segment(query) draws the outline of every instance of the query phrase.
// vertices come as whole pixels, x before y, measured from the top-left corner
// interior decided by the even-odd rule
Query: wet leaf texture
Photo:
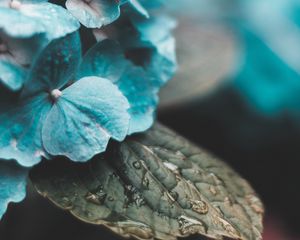
[[[31,174],[31,179],[39,192],[60,207],[71,212],[75,217],[92,224],[104,225],[123,237],[133,237],[137,239],[155,239],[174,240],[178,237],[185,237],[193,234],[197,234],[214,239],[232,239],[255,240],[261,239],[263,207],[261,202],[249,184],[224,163],[214,157],[163,126],[158,124],[144,134],[129,138],[125,141],[111,146],[109,150],[104,154],[96,156],[93,160],[83,164],[73,163],[63,159],[44,163],[34,168]]]

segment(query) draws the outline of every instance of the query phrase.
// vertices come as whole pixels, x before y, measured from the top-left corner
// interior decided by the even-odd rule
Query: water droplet
[[[125,198],[125,203],[124,207],[126,208],[131,204],[133,203],[137,205],[135,206],[141,207],[139,206],[145,205],[145,201],[144,199],[138,190],[134,187],[130,185],[127,185],[125,190],[126,200]]]
[[[167,195],[171,201],[171,203],[176,202],[178,198],[178,193],[173,191],[169,191],[168,193],[167,191]]]
[[[97,205],[102,205],[104,202],[106,198],[107,194],[102,191],[100,191],[96,193],[89,192],[86,194],[85,199],[90,202]]]
[[[219,221],[222,226],[226,232],[230,234],[231,237],[239,239],[237,238],[240,238],[240,235],[236,229],[229,223],[223,219],[219,218]]]
[[[224,185],[222,180],[216,175],[214,173],[210,173],[209,175],[213,182],[217,185]]]
[[[230,206],[234,205],[233,204],[233,200],[231,198],[227,197],[226,196],[224,200],[225,204],[226,204]]]
[[[192,210],[200,214],[207,214],[209,209],[208,210],[208,206],[204,201],[200,200],[190,200],[190,202],[192,206]]]
[[[144,186],[147,190],[149,187],[149,179],[146,177],[144,177],[142,181],[143,188]]]
[[[218,192],[217,191],[215,187],[211,186],[210,185],[209,190],[213,195],[217,195]]]
[[[109,196],[108,199],[110,201],[114,201],[114,198],[111,196]]]
[[[132,162],[134,163],[132,164],[135,169],[141,169],[141,163],[138,161],[134,161],[136,162]]]
[[[65,209],[72,209],[73,207],[73,205],[71,201],[68,197],[63,197],[62,200],[62,204]]]
[[[186,235],[201,234],[205,234],[206,232],[206,228],[203,223],[195,219],[184,216],[180,216],[178,219],[179,229],[182,235]]]

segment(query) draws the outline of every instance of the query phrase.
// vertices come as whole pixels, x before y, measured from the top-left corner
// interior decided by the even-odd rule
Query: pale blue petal
[[[88,76],[96,76],[108,79],[117,85],[129,102],[130,106],[129,112],[131,117],[128,134],[144,131],[153,125],[154,114],[158,101],[157,93],[158,89],[157,86],[153,86],[151,80],[152,76],[147,73],[142,67],[136,66],[130,61],[126,59],[120,45],[113,41],[109,40],[106,40],[97,44],[86,54],[80,67],[79,74],[78,72],[79,77]]]
[[[67,10],[60,6],[53,4],[45,2],[46,3],[34,4],[23,4],[19,11],[22,14],[26,16],[30,19],[42,25],[49,41],[55,39],[62,37],[75,31],[79,29],[80,25],[79,23]]]
[[[127,134],[129,122],[129,115],[127,111],[129,107],[127,100],[118,89],[109,80],[96,77],[85,77],[64,90],[62,95],[53,106],[45,122],[42,132],[42,137],[44,146],[48,153],[52,155],[61,155],[66,156],[72,160],[82,162],[91,159],[93,156],[106,150],[107,145],[110,138],[120,141],[124,140]]]
[[[23,97],[30,96],[42,92],[50,93],[52,90],[61,88],[68,82],[73,75],[77,68],[79,64],[81,56],[81,51],[80,38],[78,32],[74,32],[62,38],[52,41],[41,53],[33,65],[29,74],[29,80],[25,84],[22,94]]]
[[[28,169],[17,166],[13,163],[0,161],[0,220],[6,211],[9,203],[14,202],[16,203],[21,201],[25,198],[26,192],[26,183],[27,181]]]
[[[103,26],[111,23],[117,19],[120,15],[120,8],[121,2],[113,0],[94,0],[90,1],[80,0],[66,0],[66,6],[69,11],[85,26],[89,28],[99,28]]]
[[[45,33],[48,41],[64,36],[77,30],[80,26],[79,22],[65,9],[60,6],[46,2],[42,2],[37,4],[29,4],[25,3],[21,5],[20,9],[17,10],[6,7],[0,7],[0,18],[1,16],[0,28],[10,36],[13,37],[29,37],[35,34],[40,33]]]
[[[45,155],[41,140],[41,131],[42,123],[51,107],[51,103],[48,99],[48,95],[44,94],[34,98],[20,101],[16,103],[12,102],[5,106],[1,106],[0,121],[0,159],[10,160],[15,159],[21,166],[32,166],[40,161],[42,156]]]
[[[20,90],[23,84],[23,82],[25,78],[26,71],[22,68],[15,65],[7,61],[0,61],[0,83],[4,84],[5,86],[6,87],[11,90],[14,91]]]
[[[0,24],[0,32],[4,32],[11,37],[26,38],[30,37],[38,33],[43,33],[45,30],[45,28],[37,19],[29,17],[23,14],[19,11],[13,9],[2,7],[0,7],[0,15],[1,19]]]

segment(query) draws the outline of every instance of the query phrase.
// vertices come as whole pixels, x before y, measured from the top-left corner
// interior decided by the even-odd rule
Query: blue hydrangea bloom
[[[2,0],[0,4],[0,160],[0,185],[4,184],[0,191],[0,218],[6,210],[8,203],[21,201],[25,195],[26,177],[29,170],[23,167],[31,167],[40,162],[43,157],[50,159],[54,156],[63,155],[74,161],[83,162],[104,151],[110,139],[121,141],[128,135],[148,129],[154,121],[154,115],[158,102],[158,93],[160,88],[173,74],[176,67],[175,46],[171,32],[175,25],[173,20],[166,18],[150,17],[148,10],[154,6],[145,1],[131,0],[92,0],[88,1],[66,0],[66,8],[44,0]],[[93,47],[83,40],[83,49],[90,48],[82,59],[81,44],[79,33],[80,23],[89,28],[98,28],[105,25],[115,28],[116,36],[110,36],[111,40],[100,41]],[[124,13],[120,17],[121,7]],[[16,166],[13,160],[22,166]]]
[[[16,102],[9,102],[0,108],[0,159],[14,159],[24,166],[31,166],[39,162],[42,156],[53,155],[63,155],[75,161],[84,161],[88,160],[98,153],[105,151],[107,143],[111,137],[119,141],[123,140],[128,133],[129,115],[127,111],[129,105],[127,100],[116,86],[106,79],[97,77],[89,77],[83,78],[68,86],[79,64],[81,54],[79,34],[76,32],[52,42],[44,49],[33,65],[29,74],[29,78],[26,82],[19,98]]]
[[[9,3],[0,5],[0,15],[1,19],[0,26],[0,83],[6,87],[14,91],[20,90],[26,75],[26,69],[43,48],[45,46],[52,40],[61,37],[78,29],[80,25],[66,10],[59,6],[48,3],[31,4],[23,3],[16,9],[10,7]],[[52,28],[56,20],[57,22],[58,28]]]
[[[6,210],[9,203],[12,202],[18,202],[22,201],[25,197],[26,193],[26,180],[28,172],[28,169],[17,166],[14,163],[10,162],[1,162],[0,160],[0,219],[1,219]]]

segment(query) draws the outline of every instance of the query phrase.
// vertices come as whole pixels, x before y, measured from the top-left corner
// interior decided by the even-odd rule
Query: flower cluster
[[[93,156],[106,150],[110,138],[121,142],[128,135],[146,130],[152,125],[158,100],[158,91],[172,76],[176,68],[175,43],[171,33],[176,24],[173,20],[157,11],[152,13],[152,9],[161,5],[163,0],[73,0],[49,2],[45,0],[1,0],[0,5],[0,174],[0,218],[4,212],[9,202],[22,200],[25,195],[26,176],[29,168],[40,162],[42,158],[50,159],[56,156],[64,156],[76,162],[84,162],[90,160]]]

